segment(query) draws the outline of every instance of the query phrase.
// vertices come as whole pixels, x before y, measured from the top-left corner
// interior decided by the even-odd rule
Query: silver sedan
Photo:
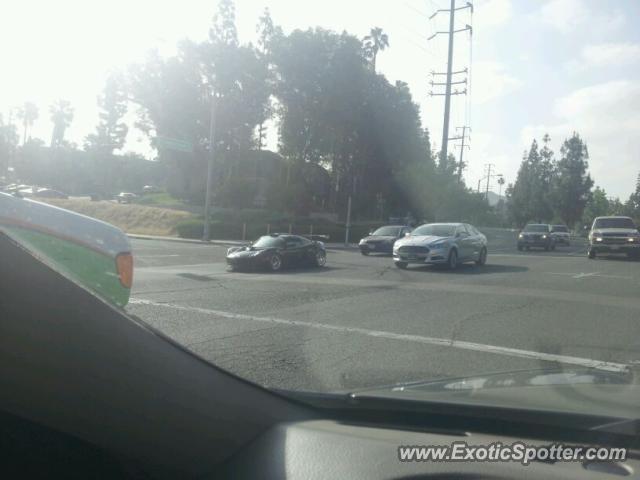
[[[434,223],[419,226],[407,236],[399,240],[394,244],[393,253],[394,262],[397,267],[404,269],[410,264],[444,264],[454,270],[459,264],[473,260],[478,265],[485,265],[487,258],[487,241],[484,235],[471,225],[463,223]]]

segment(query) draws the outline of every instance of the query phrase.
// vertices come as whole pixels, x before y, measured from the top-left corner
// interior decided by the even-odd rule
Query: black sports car
[[[326,262],[326,249],[322,242],[313,240],[297,235],[271,234],[260,238],[249,246],[243,247],[232,247],[228,249],[226,257],[227,263],[232,270],[240,269],[267,268],[272,271],[280,271],[284,266],[303,265],[310,265],[318,267],[324,266]]]

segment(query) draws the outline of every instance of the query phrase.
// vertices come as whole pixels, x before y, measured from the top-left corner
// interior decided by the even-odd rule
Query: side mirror
[[[407,237],[411,235],[411,232],[405,232],[404,237]]]

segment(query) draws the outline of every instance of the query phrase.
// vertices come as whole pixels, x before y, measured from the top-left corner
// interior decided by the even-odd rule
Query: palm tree
[[[497,182],[499,185],[499,198],[501,195],[502,187],[506,182],[503,176],[499,176]]]
[[[64,134],[66,129],[71,123],[73,119],[74,111],[68,100],[61,99],[52,104],[49,109],[51,121],[53,122],[54,126],[52,135],[51,146],[52,147],[61,145],[64,139]]]
[[[38,107],[34,103],[26,101],[23,105],[19,110],[17,114],[22,121],[23,125],[23,144],[25,144],[27,140],[27,134],[29,130],[37,119],[39,115]]]
[[[370,30],[370,34],[364,37],[364,46],[367,57],[371,59],[372,70],[375,72],[376,68],[376,61],[378,52],[383,50],[389,46],[389,42],[388,35],[379,27],[375,27]]]

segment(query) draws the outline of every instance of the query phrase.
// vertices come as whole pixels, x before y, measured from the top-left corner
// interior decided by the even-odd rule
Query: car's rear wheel
[[[479,255],[478,259],[476,261],[476,265],[481,266],[485,265],[486,264],[487,256],[487,250],[486,248],[482,248]]]
[[[555,251],[556,247],[555,243],[554,245],[553,243],[550,248],[552,251]]]
[[[326,263],[326,252],[322,250],[318,250],[315,255],[315,265],[318,267],[323,267]]]
[[[590,259],[594,259],[596,258],[596,254],[595,250],[591,249],[588,252],[588,258]]]
[[[281,270],[282,268],[282,257],[278,254],[276,253],[271,256],[269,260],[269,267],[271,271],[276,272]]]
[[[404,269],[406,269],[408,265],[407,262],[402,262],[398,261],[400,262],[394,262],[397,268]]]
[[[447,263],[448,268],[452,270],[457,268],[458,264],[458,255],[456,250],[452,249],[449,255]]]
[[[364,249],[362,249],[361,252],[362,255],[367,256],[368,256],[370,252],[368,250]]]

